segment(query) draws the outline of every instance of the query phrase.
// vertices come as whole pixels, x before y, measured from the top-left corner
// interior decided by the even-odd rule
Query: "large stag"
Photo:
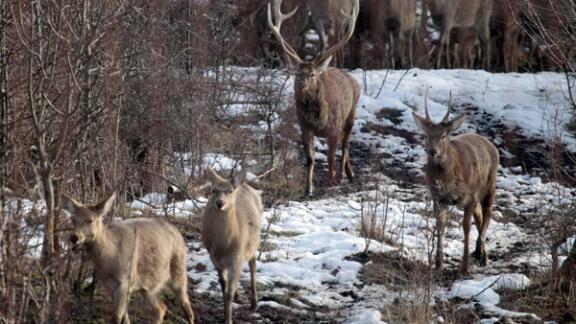
[[[353,10],[348,16],[347,32],[339,42],[325,50],[312,61],[304,61],[293,48],[286,42],[281,34],[281,26],[284,21],[294,15],[298,8],[287,14],[281,14],[281,0],[274,0],[273,4],[276,23],[273,22],[272,7],[268,6],[268,23],[274,35],[280,44],[288,59],[288,64],[297,71],[294,84],[295,99],[302,140],[307,160],[307,185],[306,190],[308,195],[313,195],[314,143],[314,136],[326,137],[329,149],[328,158],[328,179],[330,183],[334,182],[336,174],[335,165],[335,157],[338,144],[342,145],[341,163],[338,174],[337,180],[341,179],[344,168],[349,181],[353,181],[354,176],[349,158],[349,140],[355,119],[355,108],[360,96],[360,87],[357,81],[348,73],[342,70],[328,67],[334,53],[344,47],[352,36],[359,9],[359,0],[354,0]]]
[[[373,44],[373,51],[372,58],[376,67],[381,67],[383,60],[382,55],[385,51],[384,44],[388,43],[390,63],[391,68],[395,68],[397,63],[405,67],[413,64],[413,37],[416,25],[416,0],[391,0],[387,1],[377,0],[366,0],[369,9],[367,15],[369,20],[368,25],[371,40]]]
[[[441,33],[439,47],[437,53],[437,68],[440,68],[443,51],[446,58],[446,68],[452,67],[450,56],[451,34],[454,29],[458,29],[462,32],[471,31],[475,32],[480,40],[482,53],[482,66],[487,69],[490,61],[490,19],[492,12],[492,4],[493,0],[469,0],[465,1],[457,0],[430,0],[429,7],[435,25],[440,29]],[[472,66],[472,62],[464,62],[465,66]],[[467,56],[462,59],[470,61]]]
[[[426,133],[427,139],[426,149],[428,157],[428,162],[425,170],[434,205],[434,213],[436,217],[437,246],[435,262],[437,269],[441,272],[444,252],[443,248],[444,230],[448,205],[455,205],[464,209],[464,219],[463,223],[464,237],[464,253],[460,269],[461,274],[466,275],[468,271],[469,251],[469,233],[473,214],[478,234],[474,256],[483,267],[488,261],[488,253],[486,245],[486,234],[492,215],[492,207],[495,197],[496,179],[499,162],[499,154],[497,148],[486,138],[476,134],[463,134],[449,139],[449,135],[461,126],[465,118],[464,115],[449,121],[451,106],[451,99],[449,104],[448,111],[440,123],[434,123],[431,119],[428,111],[427,93],[425,99],[425,118],[413,112],[415,123]]]

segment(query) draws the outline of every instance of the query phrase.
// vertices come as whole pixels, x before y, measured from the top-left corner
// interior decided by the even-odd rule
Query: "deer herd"
[[[392,44],[394,55],[390,63],[408,64],[412,60],[411,45],[415,31],[416,0],[348,0],[348,5],[331,11],[331,16],[321,15],[321,22],[314,21],[314,12],[303,13],[314,27],[326,34],[320,38],[320,51],[313,57],[302,57],[300,48],[294,48],[283,34],[282,24],[294,17],[301,17],[298,5],[283,13],[281,0],[272,0],[266,7],[266,20],[270,31],[282,50],[287,66],[295,74],[294,100],[307,166],[305,189],[308,196],[314,195],[314,136],[326,138],[328,146],[328,185],[340,182],[344,171],[349,181],[354,181],[354,174],[349,155],[349,143],[360,93],[359,83],[346,70],[329,67],[331,60],[353,37],[358,18],[365,4],[373,8],[369,12],[375,56],[384,52],[384,41]],[[70,242],[72,248],[85,247],[93,263],[98,280],[113,298],[115,323],[129,323],[127,307],[132,292],[141,291],[153,309],[155,322],[161,323],[167,308],[158,295],[167,286],[174,291],[188,322],[194,323],[194,315],[189,301],[187,283],[187,250],[185,241],[176,227],[161,219],[138,218],[107,226],[103,222],[103,216],[111,210],[115,197],[114,193],[95,205],[86,205],[66,196],[62,197],[63,208],[70,213],[73,227]],[[450,120],[451,97],[445,117],[439,122],[433,122],[428,111],[428,92],[424,99],[425,117],[413,112],[414,123],[426,134],[426,150],[428,162],[425,168],[428,187],[433,201],[433,210],[436,221],[436,268],[440,273],[443,263],[444,229],[449,205],[464,208],[463,226],[465,242],[460,274],[468,275],[469,238],[472,216],[479,235],[473,255],[482,266],[488,263],[486,235],[491,218],[499,159],[498,149],[486,138],[476,134],[450,135],[464,123],[464,115]],[[263,208],[259,193],[244,182],[245,172],[228,181],[209,168],[205,174],[211,185],[211,195],[203,214],[202,241],[217,272],[224,302],[224,316],[226,323],[232,323],[232,306],[238,287],[243,265],[248,262],[251,282],[251,310],[256,309],[258,302],[256,284],[256,254],[260,244],[260,231]],[[448,58],[455,36],[462,45],[471,33],[480,40],[483,65],[489,65],[491,14],[502,16],[505,48],[514,47],[510,34],[518,31],[507,19],[515,15],[510,5],[515,0],[428,0],[432,19],[442,29],[437,64],[453,62]],[[471,65],[471,48],[464,44],[460,51],[464,65]],[[338,21],[343,24],[341,30],[329,33],[326,21]],[[336,169],[336,150],[341,145],[340,166]],[[516,64],[511,57],[505,64],[511,68]],[[309,10],[310,1],[302,1],[304,10]],[[336,35],[339,39],[331,42]]]

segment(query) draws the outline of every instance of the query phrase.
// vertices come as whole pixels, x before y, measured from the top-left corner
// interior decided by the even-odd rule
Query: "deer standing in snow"
[[[298,119],[301,130],[301,136],[307,160],[307,180],[306,191],[308,195],[312,195],[314,190],[313,184],[314,156],[314,136],[325,137],[328,143],[328,181],[331,185],[336,178],[335,159],[337,147],[341,143],[342,151],[341,162],[336,181],[340,181],[344,169],[349,180],[353,182],[354,176],[349,157],[349,141],[355,118],[355,108],[360,96],[360,87],[357,81],[348,73],[343,70],[328,67],[334,53],[344,47],[352,36],[359,9],[359,0],[354,0],[353,12],[348,15],[347,33],[339,42],[324,51],[311,61],[304,61],[298,54],[284,39],[281,34],[281,26],[284,21],[294,15],[298,8],[287,14],[281,14],[281,0],[273,0],[275,24],[273,21],[271,4],[268,8],[268,23],[275,37],[279,42],[288,59],[288,65],[297,71],[294,83],[295,101]]]
[[[205,172],[211,184],[212,194],[203,215],[202,240],[218,273],[224,301],[225,319],[227,324],[232,323],[232,304],[239,282],[243,263],[248,261],[250,271],[252,296],[251,303],[251,310],[255,310],[257,306],[257,295],[255,278],[256,268],[256,253],[260,245],[260,227],[263,208],[260,196],[252,187],[243,183],[245,178],[245,172],[236,176],[232,182],[221,177],[210,168]]]
[[[114,323],[130,323],[127,309],[132,292],[141,290],[154,311],[155,323],[162,323],[166,308],[159,295],[164,287],[170,286],[180,300],[180,305],[189,323],[194,323],[194,316],[189,300],[187,288],[187,250],[183,237],[174,226],[160,219],[150,218],[136,218],[108,226],[103,223],[103,216],[111,210],[115,197],[114,193],[95,205],[86,205],[66,196],[62,196],[64,209],[70,213],[73,226],[70,242],[73,250],[85,246],[89,257],[93,262],[97,279],[113,297]]]
[[[451,97],[448,111],[440,123],[434,123],[431,119],[428,111],[427,94],[425,100],[425,118],[413,112],[413,116],[416,123],[425,133],[427,137],[426,149],[428,160],[425,170],[428,186],[432,196],[436,221],[437,242],[435,264],[437,269],[441,273],[444,252],[443,248],[445,225],[448,205],[455,205],[464,209],[463,229],[464,233],[464,253],[460,269],[461,275],[467,275],[468,271],[469,251],[469,235],[471,224],[471,218],[473,215],[478,233],[478,237],[473,255],[483,267],[488,261],[488,253],[486,245],[486,234],[492,215],[492,208],[495,196],[496,180],[499,163],[499,156],[498,149],[485,137],[475,134],[461,134],[450,139],[449,135],[460,127],[464,121],[465,115],[449,121],[451,106]]]

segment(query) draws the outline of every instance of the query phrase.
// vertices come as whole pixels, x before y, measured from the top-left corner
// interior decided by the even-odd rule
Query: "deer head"
[[[347,28],[347,33],[338,43],[325,50],[313,60],[307,61],[302,59],[294,48],[288,44],[281,34],[281,27],[283,22],[293,16],[299,8],[297,7],[288,14],[283,14],[281,11],[282,0],[273,0],[272,4],[268,3],[268,24],[273,34],[280,44],[282,49],[288,60],[288,65],[291,69],[295,70],[300,77],[309,80],[317,80],[322,72],[327,69],[334,54],[348,43],[353,34],[356,20],[359,12],[359,0],[354,0],[354,5],[351,13],[340,12],[348,19]],[[272,20],[274,15],[276,23]]]
[[[245,170],[233,177],[232,181],[223,178],[216,173],[212,168],[207,168],[206,175],[211,184],[211,196],[208,204],[219,210],[224,211],[230,210],[234,206],[236,189],[241,185],[242,185],[246,177],[246,172]]]
[[[447,112],[440,123],[434,123],[429,115],[428,106],[428,91],[426,91],[425,98],[425,118],[419,115],[415,112],[413,112],[413,116],[416,123],[425,133],[427,137],[426,149],[429,160],[440,163],[445,161],[448,157],[447,151],[448,151],[450,145],[449,134],[457,129],[461,126],[465,119],[464,115],[449,121],[449,116],[451,111],[452,101],[452,96],[450,93],[450,97]]]
[[[64,195],[62,195],[63,208],[71,214],[71,220],[73,227],[72,233],[69,238],[73,250],[93,241],[106,229],[102,219],[104,215],[108,213],[112,208],[115,198],[115,193],[113,193],[95,205],[85,205],[75,200]]]

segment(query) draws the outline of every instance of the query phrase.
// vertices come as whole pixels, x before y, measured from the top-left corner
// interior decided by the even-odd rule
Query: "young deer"
[[[307,160],[307,182],[306,191],[308,195],[313,195],[314,143],[314,136],[326,137],[329,149],[328,156],[328,182],[333,183],[336,177],[335,162],[335,155],[338,144],[342,144],[342,155],[337,180],[341,180],[344,168],[349,181],[353,181],[354,176],[349,158],[349,140],[354,123],[355,113],[355,108],[360,96],[360,87],[357,81],[348,73],[342,70],[328,67],[334,53],[343,48],[352,36],[359,9],[359,0],[354,0],[353,12],[348,15],[347,33],[337,44],[325,50],[312,61],[304,61],[298,54],[284,39],[281,34],[281,26],[284,21],[294,15],[298,8],[287,14],[281,14],[281,0],[273,0],[275,23],[273,22],[271,5],[268,6],[268,23],[275,37],[279,42],[288,59],[288,65],[297,71],[294,84],[295,99],[302,140]]]
[[[219,280],[223,294],[226,324],[232,323],[232,303],[237,290],[242,269],[242,264],[247,261],[250,269],[252,298],[251,303],[251,310],[255,310],[257,306],[257,297],[255,277],[256,269],[256,253],[260,244],[260,227],[263,208],[259,194],[248,185],[243,183],[246,174],[244,172],[236,176],[233,182],[223,179],[210,168],[205,173],[212,185],[212,194],[203,215],[202,240],[210,255],[211,260],[218,272]]]
[[[464,253],[460,269],[460,273],[465,276],[468,272],[469,250],[469,236],[472,215],[474,216],[475,224],[479,234],[473,256],[484,266],[488,261],[488,253],[486,245],[486,235],[492,214],[492,207],[495,197],[496,179],[499,162],[499,154],[497,148],[485,137],[475,134],[464,134],[449,138],[449,134],[459,128],[466,117],[464,115],[450,121],[451,99],[449,104],[448,111],[440,123],[433,123],[428,112],[427,93],[425,103],[425,119],[413,111],[413,116],[416,123],[425,133],[427,137],[426,149],[428,157],[428,161],[425,171],[427,178],[428,186],[432,196],[436,221],[437,243],[435,263],[439,273],[442,269],[443,259],[444,229],[448,205],[455,205],[464,209],[464,219],[463,223],[464,237]]]
[[[103,216],[111,210],[115,197],[114,193],[95,205],[86,205],[66,196],[62,196],[63,207],[70,213],[73,226],[70,242],[73,250],[85,246],[89,257],[93,262],[97,279],[113,297],[114,311],[114,323],[130,323],[127,309],[132,292],[141,290],[155,313],[155,323],[161,323],[167,308],[158,296],[165,286],[171,287],[179,298],[181,307],[189,323],[194,323],[194,316],[189,300],[187,289],[187,250],[183,237],[175,227],[161,219],[145,218],[136,218],[106,227],[103,222]]]

